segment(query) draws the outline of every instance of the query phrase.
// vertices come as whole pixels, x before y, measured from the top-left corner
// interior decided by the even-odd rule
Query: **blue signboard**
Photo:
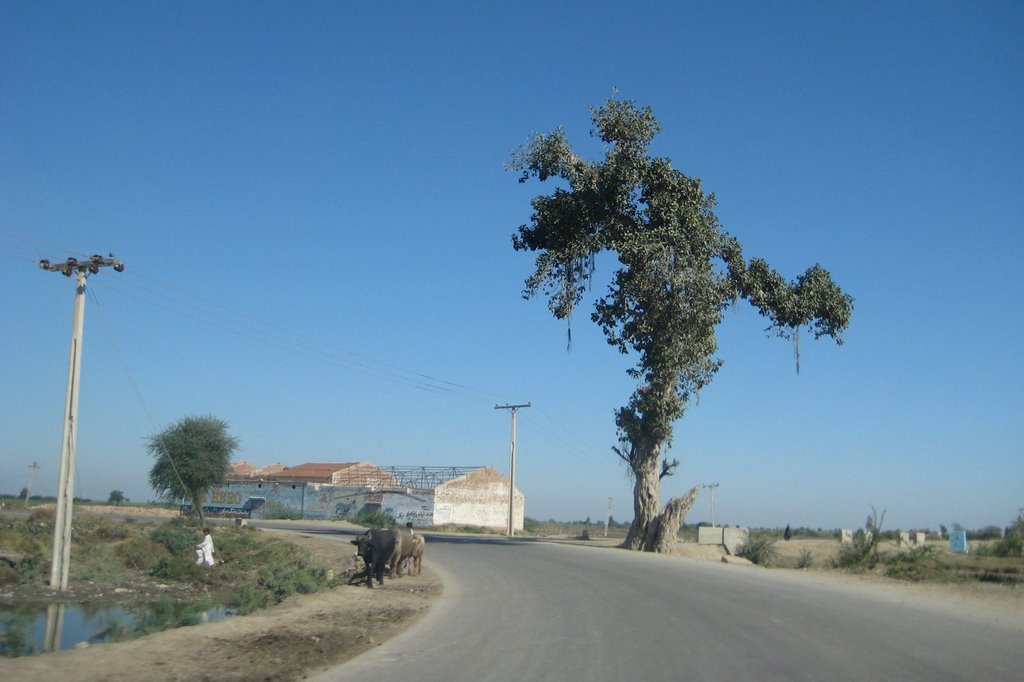
[[[963,530],[955,530],[949,532],[949,548],[951,552],[967,554],[968,550],[967,533]]]

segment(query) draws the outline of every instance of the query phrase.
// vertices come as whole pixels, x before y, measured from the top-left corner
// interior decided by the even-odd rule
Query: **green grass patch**
[[[214,603],[243,614],[275,604],[293,594],[309,594],[334,585],[328,578],[328,567],[303,549],[286,540],[252,528],[213,526],[216,566],[209,568],[195,565],[194,547],[201,539],[200,531],[181,518],[161,523],[128,523],[83,514],[74,520],[69,584],[89,582],[114,588],[129,585],[177,584],[176,592],[197,595],[186,603],[170,600],[165,594],[157,604],[148,604],[136,620],[141,624],[138,633],[198,622],[198,617]],[[6,589],[44,585],[49,573],[53,525],[50,517],[33,515],[27,518],[0,517],[0,550],[19,556],[18,564],[1,576]],[[18,642],[10,642],[10,647],[19,648]]]
[[[751,533],[747,540],[744,544],[737,548],[736,555],[746,559],[757,565],[766,566],[771,566],[778,556],[778,552],[775,546],[776,541],[771,535],[763,533]]]

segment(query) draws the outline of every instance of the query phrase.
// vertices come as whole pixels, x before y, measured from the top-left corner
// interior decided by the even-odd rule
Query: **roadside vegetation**
[[[211,568],[196,566],[193,550],[201,535],[189,519],[179,517],[157,524],[113,520],[99,515],[80,514],[73,520],[70,591],[61,598],[87,602],[116,602],[136,610],[134,629],[112,624],[111,639],[128,638],[168,628],[198,623],[204,612],[216,607],[233,614],[244,614],[279,603],[290,595],[316,592],[337,584],[327,565],[288,541],[249,527],[213,526],[217,565]],[[20,606],[33,608],[54,598],[47,586],[54,525],[52,512],[40,509],[27,516],[0,516],[0,589],[17,597],[3,603],[16,616]],[[24,654],[8,638],[7,645],[0,641],[0,655]]]
[[[877,575],[904,581],[948,583],[982,583],[1024,586],[1024,522],[1018,521],[1006,530],[993,526],[968,531],[970,550],[967,555],[950,552],[945,529],[940,532],[927,531],[928,541],[923,547],[899,546],[899,531],[884,529],[884,510],[880,513],[873,509],[863,529],[857,530],[849,543],[840,543],[840,530],[804,527],[792,528],[787,542],[784,529],[773,528],[750,529],[750,536],[746,544],[737,549],[737,555],[761,566],[782,569],[837,571]],[[598,541],[604,539],[604,520],[595,522],[588,519],[566,522],[525,518],[525,536]],[[696,543],[698,528],[709,524],[702,522],[682,526],[677,537],[682,544]],[[630,524],[612,521],[608,526],[607,539],[622,542]]]

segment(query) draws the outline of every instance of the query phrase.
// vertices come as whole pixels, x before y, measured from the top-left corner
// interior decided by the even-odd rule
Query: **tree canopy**
[[[671,546],[676,529],[697,496],[698,487],[659,510],[659,479],[672,474],[678,462],[661,461],[661,448],[672,441],[673,423],[682,416],[690,399],[710,382],[723,363],[717,357],[716,328],[727,308],[743,298],[769,320],[769,330],[798,342],[800,327],[808,327],[816,337],[829,336],[842,343],[841,334],[850,321],[853,300],[833,282],[828,271],[816,264],[790,282],[758,258],[745,259],[739,241],[723,229],[714,212],[715,196],[704,192],[700,180],[677,171],[667,158],[651,156],[647,147],[661,129],[650,108],[613,98],[591,111],[592,133],[606,145],[602,161],[584,161],[573,150],[561,128],[547,134],[535,134],[514,153],[508,168],[520,172],[519,182],[555,180],[554,192],[533,198],[531,223],[520,227],[512,239],[515,250],[536,252],[534,272],[525,280],[524,298],[544,294],[555,318],[568,320],[592,287],[598,254],[614,253],[620,265],[611,276],[607,291],[595,300],[590,319],[601,328],[611,346],[638,359],[629,372],[638,387],[614,416],[623,447],[613,449],[628,465],[634,478],[634,520],[625,544],[630,548],[663,551]]]
[[[224,481],[233,455],[239,445],[239,441],[228,434],[228,425],[223,421],[212,416],[191,417],[184,418],[151,438],[147,449],[156,460],[149,474],[150,485],[159,496],[168,501],[187,499],[202,518],[203,499],[212,487]]]

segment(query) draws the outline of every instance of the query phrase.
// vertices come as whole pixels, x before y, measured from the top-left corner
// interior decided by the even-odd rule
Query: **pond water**
[[[0,656],[19,656],[73,648],[83,643],[96,644],[122,639],[140,629],[163,629],[177,625],[220,620],[231,614],[230,610],[193,604],[173,604],[165,600],[157,603],[114,606],[88,603],[39,605],[29,604],[0,609]]]

